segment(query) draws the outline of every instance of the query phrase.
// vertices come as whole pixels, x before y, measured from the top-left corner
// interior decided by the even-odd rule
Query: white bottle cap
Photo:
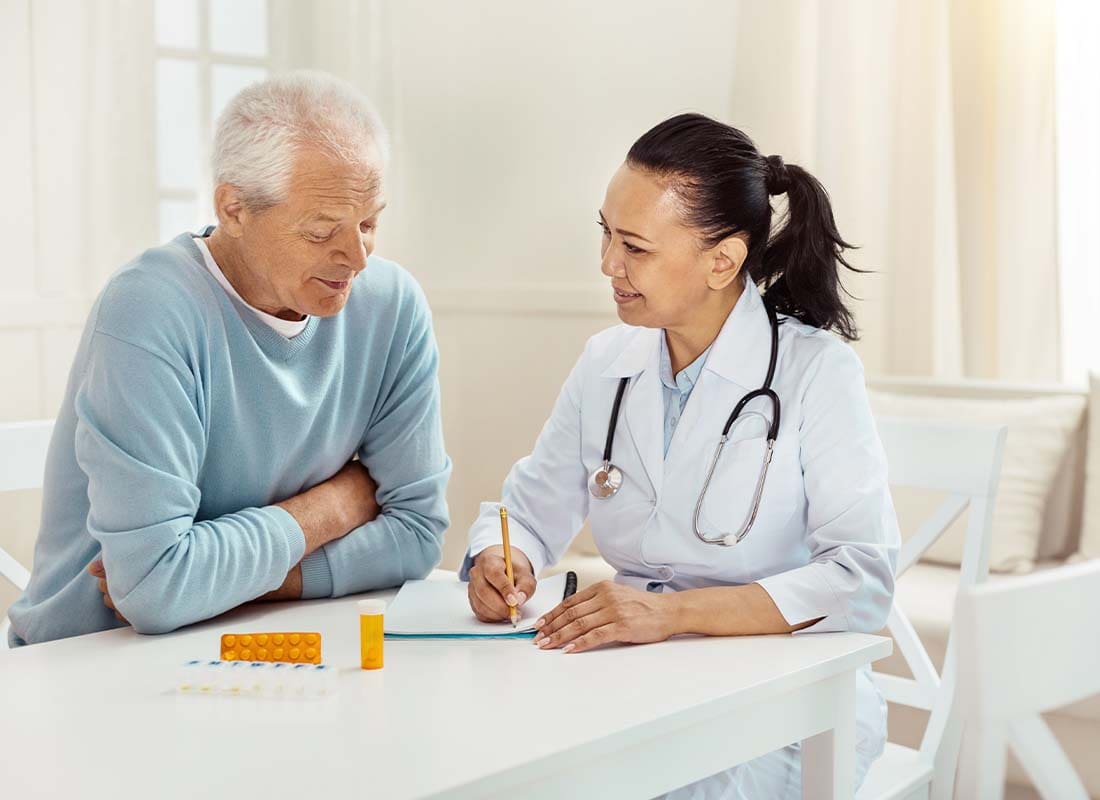
[[[387,601],[376,599],[365,599],[357,602],[357,607],[359,615],[383,615],[387,606]]]

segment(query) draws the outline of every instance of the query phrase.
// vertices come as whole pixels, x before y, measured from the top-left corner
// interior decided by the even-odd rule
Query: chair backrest
[[[1089,389],[1080,386],[1057,384],[1030,384],[971,379],[939,379],[923,377],[902,377],[892,376],[868,379],[868,388],[874,391],[910,396],[997,401],[1030,400],[1072,397],[1081,397],[1086,404],[1086,412],[1070,438],[1067,451],[1043,504],[1044,509],[1037,555],[1039,559],[1061,558],[1078,550],[1086,488],[1085,462],[1087,454],[1088,407],[1090,403]]]
[[[53,420],[7,423],[0,424],[0,451],[3,455],[0,465],[0,493],[42,487],[47,453],[54,426]],[[5,579],[21,591],[26,588],[29,577],[29,570],[0,546],[0,578]],[[6,616],[0,623],[0,648],[6,647],[8,622]]]
[[[959,587],[976,585],[987,580],[993,506],[998,485],[1006,431],[1004,427],[983,427],[904,419],[880,418],[877,424],[887,457],[891,485],[944,492],[948,495],[936,511],[913,533],[905,538],[898,560],[897,577],[901,577],[964,511],[968,513],[963,556],[959,573]],[[950,790],[943,785],[951,782],[957,755],[958,723],[953,711],[955,676],[953,649],[956,634],[953,629],[949,634],[943,671],[938,673],[927,651],[903,610],[895,603],[888,618],[888,628],[913,675],[912,679],[874,672],[875,681],[886,700],[931,712],[918,755],[939,775],[937,795]]]
[[[1010,745],[1044,798],[1088,798],[1082,783],[1039,714],[1100,693],[1100,629],[1094,619],[1100,604],[1100,559],[986,585],[966,587],[957,598],[955,623],[959,632],[958,657],[960,707],[964,721],[966,756],[960,764],[960,797],[1000,797],[1004,781],[1005,746]]]

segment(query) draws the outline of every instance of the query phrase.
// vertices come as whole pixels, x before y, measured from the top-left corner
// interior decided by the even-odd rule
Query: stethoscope
[[[768,302],[764,302],[771,329],[771,349],[768,369],[763,386],[744,395],[735,406],[724,427],[695,507],[693,517],[693,528],[695,536],[704,543],[726,546],[732,546],[742,541],[751,529],[757,516],[767,473],[772,457],[780,422],[780,400],[771,387],[778,355],[778,322],[775,310]],[[708,536],[699,529],[699,519],[704,499],[731,428],[740,417],[745,406],[754,399],[763,396],[771,400],[773,415],[768,429],[765,455],[753,495],[753,501],[745,520],[738,532]],[[623,484],[623,472],[611,462],[612,448],[622,399],[630,377],[620,379],[612,408],[602,462],[589,476],[589,491],[595,499],[606,499],[614,496]],[[748,412],[753,416],[765,417],[758,412]]]

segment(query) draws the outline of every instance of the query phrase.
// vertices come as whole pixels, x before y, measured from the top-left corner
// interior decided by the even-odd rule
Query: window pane
[[[195,61],[177,59],[157,59],[157,95],[156,99],[158,184],[161,188],[194,189],[198,188],[200,135],[198,118],[199,102],[198,67]]]
[[[159,46],[197,49],[199,37],[198,7],[197,0],[156,0],[155,13],[156,41]]]
[[[161,242],[165,242],[177,236],[185,231],[198,232],[197,203],[193,200],[161,199],[159,210],[159,230]]]
[[[233,65],[216,64],[212,66],[211,117],[215,122],[228,103],[240,90],[253,83],[267,78],[268,72],[265,68]]]
[[[267,0],[210,0],[210,37],[212,51],[228,54],[261,57],[267,55],[268,49],[267,20]]]

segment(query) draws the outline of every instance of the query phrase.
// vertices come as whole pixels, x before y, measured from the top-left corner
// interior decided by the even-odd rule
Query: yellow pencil
[[[508,518],[506,508],[501,505],[500,512],[501,527],[505,564],[506,574],[514,588],[515,582],[511,554],[508,527]],[[514,629],[518,624],[518,609],[514,606],[510,605],[510,619]]]

